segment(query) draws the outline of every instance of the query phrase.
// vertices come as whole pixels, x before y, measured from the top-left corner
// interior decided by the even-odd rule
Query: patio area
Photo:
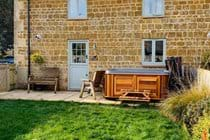
[[[121,101],[109,100],[105,99],[102,95],[102,93],[97,92],[96,95],[96,99],[95,101],[94,97],[87,93],[84,93],[83,98],[79,98],[79,92],[71,91],[58,91],[57,94],[55,94],[51,91],[33,91],[33,90],[28,94],[26,90],[12,90],[14,91],[4,92],[0,92],[0,99],[11,100],[26,100],[45,101],[57,101],[74,102],[89,103],[108,104],[112,104],[114,105],[121,104]]]

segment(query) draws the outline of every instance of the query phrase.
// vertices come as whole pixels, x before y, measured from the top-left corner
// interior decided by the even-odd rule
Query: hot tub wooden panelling
[[[133,91],[139,91],[150,90],[151,92],[151,96],[150,94],[151,99],[156,100],[160,100],[166,98],[168,93],[168,72],[164,70],[156,70],[148,69],[150,70],[144,69],[110,69],[112,70],[107,70],[105,76],[105,94],[104,92],[106,98],[118,98],[122,95],[124,90]]]

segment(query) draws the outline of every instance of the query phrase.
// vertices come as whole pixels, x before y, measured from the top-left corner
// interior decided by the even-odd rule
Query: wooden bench
[[[58,85],[59,75],[59,68],[45,67],[44,68],[40,68],[40,73],[38,73],[35,75],[30,75],[28,79],[28,93],[30,93],[30,85],[50,85],[54,86],[54,93],[56,93]]]
[[[151,98],[150,99],[150,95],[154,94],[150,92],[152,91],[148,90],[138,91],[126,90],[122,89],[121,91],[123,92],[123,95],[119,97],[119,100],[124,101],[133,101],[146,102],[150,102]]]

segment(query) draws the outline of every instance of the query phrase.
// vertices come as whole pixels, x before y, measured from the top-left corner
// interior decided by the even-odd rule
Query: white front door
[[[69,41],[69,55],[68,59],[69,63],[68,70],[68,89],[71,90],[76,90],[80,89],[81,83],[83,79],[88,79],[88,47],[88,41]]]

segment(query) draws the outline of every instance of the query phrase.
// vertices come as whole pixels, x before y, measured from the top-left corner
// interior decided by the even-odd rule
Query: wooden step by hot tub
[[[168,80],[169,72],[165,70],[155,69],[111,69],[106,71],[105,76],[105,92],[104,94],[105,98],[118,98],[125,94],[125,91],[138,92],[144,92],[145,90],[150,91],[150,92],[149,96],[151,100],[161,100],[166,98],[168,93]]]

